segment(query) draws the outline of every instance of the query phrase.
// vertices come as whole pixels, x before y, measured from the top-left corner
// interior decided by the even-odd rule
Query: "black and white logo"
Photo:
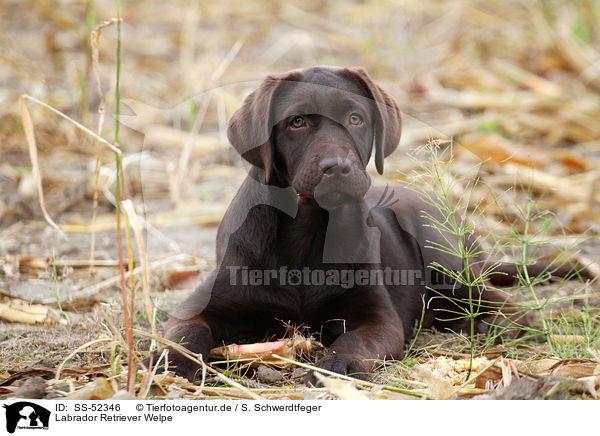
[[[8,405],[4,405],[6,418],[6,429],[10,434],[14,433],[16,429],[48,429],[51,412],[43,407],[31,402],[21,401]]]

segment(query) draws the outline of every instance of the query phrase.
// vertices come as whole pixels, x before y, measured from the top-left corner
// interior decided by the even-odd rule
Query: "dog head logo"
[[[50,411],[41,406],[30,402],[22,401],[8,405],[4,405],[6,417],[6,428],[8,433],[14,433],[17,428],[22,429],[48,429],[50,416]]]

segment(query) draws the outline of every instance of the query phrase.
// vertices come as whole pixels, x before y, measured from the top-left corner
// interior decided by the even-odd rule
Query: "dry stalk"
[[[148,263],[144,240],[142,230],[142,226],[138,216],[130,199],[122,202],[123,208],[128,217],[130,223],[133,229],[136,240],[142,271],[142,281],[146,312],[153,334],[156,335],[157,333],[153,315],[152,303],[150,297],[150,287]],[[151,351],[154,351],[154,344]],[[133,277],[132,273],[129,277]]]
[[[98,95],[100,100],[98,109],[99,117],[97,129],[97,135],[101,136],[104,123],[105,113],[105,100],[102,90],[99,66],[99,46],[100,36],[103,29],[116,23],[122,21],[122,19],[113,18],[100,24],[91,32],[90,41],[92,53],[92,66],[96,82]],[[90,275],[94,278],[95,266],[94,268],[96,227],[95,226],[97,216],[99,175],[100,171],[100,162],[101,148],[99,143],[96,139],[95,143],[96,147],[95,165],[93,189],[93,199],[92,222],[90,257],[91,268]]]

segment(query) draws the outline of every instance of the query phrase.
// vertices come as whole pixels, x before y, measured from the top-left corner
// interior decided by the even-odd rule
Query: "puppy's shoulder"
[[[366,202],[373,211],[380,210],[387,210],[393,212],[399,226],[413,235],[418,235],[431,232],[432,218],[438,220],[442,220],[441,213],[424,190],[410,186],[400,184],[392,185],[391,184],[386,187],[372,187],[367,195]]]

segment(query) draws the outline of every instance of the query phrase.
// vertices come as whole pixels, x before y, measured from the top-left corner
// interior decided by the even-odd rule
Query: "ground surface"
[[[483,184],[473,191],[471,202],[487,208],[474,218],[481,235],[493,231],[513,245],[507,254],[514,259],[520,248],[509,233],[525,231],[521,212],[532,196],[537,210],[552,218],[531,224],[538,240],[547,238],[558,252],[581,242],[571,255],[598,273],[600,217],[600,28],[600,6],[593,0],[558,5],[467,1],[379,3],[310,1],[296,4],[209,1],[145,2],[143,8],[124,2],[120,84],[123,116],[119,142],[123,151],[127,194],[146,223],[144,239],[150,266],[150,288],[159,321],[213,267],[216,226],[247,170],[225,141],[225,121],[264,75],[315,64],[362,65],[397,99],[405,115],[401,146],[386,162],[385,178],[372,174],[376,184],[399,183],[420,166],[406,157],[432,138],[446,147],[451,137],[454,145],[454,176],[470,175],[449,193],[455,201],[477,175]],[[48,322],[34,325],[0,319],[0,381],[27,367],[58,366],[81,345],[114,335],[123,325],[114,206],[115,155],[103,145],[100,157],[98,224],[95,247],[96,269],[89,268],[96,146],[90,135],[30,101],[47,211],[63,233],[51,227],[43,218],[17,97],[25,92],[55,107],[95,132],[99,100],[91,59],[90,30],[117,14],[115,1],[76,1],[5,1],[0,13],[0,158],[0,302],[27,313],[29,303],[40,304]],[[492,360],[498,355],[515,360],[513,376],[534,380],[559,375],[567,378],[572,396],[590,398],[596,395],[580,379],[598,375],[600,328],[598,285],[575,282],[535,285],[533,294],[546,305],[537,314],[547,321],[545,333],[538,329],[521,340],[498,345],[478,340],[475,354]],[[432,397],[452,396],[441,388],[432,393],[435,380],[414,368],[420,365],[439,366],[438,357],[469,358],[468,340],[453,333],[422,332],[404,362],[383,368],[375,384],[417,390],[429,389]],[[113,143],[114,133],[116,30],[114,25],[103,30],[99,45],[99,73],[108,112],[101,135]],[[66,367],[117,371],[122,349],[110,343],[103,348],[92,345],[71,357]],[[325,391],[277,391],[272,397],[324,395],[331,397],[375,394],[332,385]],[[280,383],[260,381],[254,367],[241,365],[232,374],[258,390]],[[210,395],[170,379],[168,393],[153,388],[152,395]],[[149,329],[141,295],[141,276],[136,274],[136,327]],[[492,365],[502,374],[490,378],[490,386],[511,385],[509,360]],[[525,307],[533,307],[531,288],[518,286],[510,290]],[[219,387],[222,380],[212,379],[213,395],[249,395]],[[298,383],[293,366],[282,371],[285,387]],[[544,397],[545,382],[537,383],[524,396]],[[136,336],[136,350],[145,351],[149,341]],[[133,236],[133,258],[139,267],[139,253]],[[416,153],[423,163],[430,157]]]

